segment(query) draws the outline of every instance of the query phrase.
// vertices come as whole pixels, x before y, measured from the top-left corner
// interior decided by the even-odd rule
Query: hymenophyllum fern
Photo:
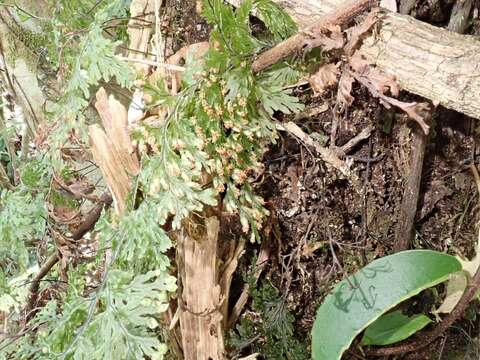
[[[163,80],[153,83],[146,81],[143,91],[149,95],[147,105],[152,109],[161,105],[169,114],[157,124],[140,123],[132,134],[142,156],[142,170],[134,188],[143,194],[140,199],[133,193],[130,211],[119,219],[110,210],[103,214],[95,229],[99,245],[96,262],[86,262],[69,267],[67,284],[38,311],[25,328],[12,326],[12,333],[22,333],[21,337],[9,337],[0,343],[1,354],[35,359],[66,358],[84,359],[143,358],[161,359],[167,350],[162,340],[162,326],[159,315],[167,308],[169,295],[176,289],[175,278],[170,275],[170,260],[166,254],[172,243],[163,226],[168,222],[173,230],[180,228],[184,218],[193,212],[200,212],[205,205],[215,206],[221,200],[226,211],[238,213],[244,232],[256,238],[266,212],[261,197],[255,196],[248,177],[261,167],[261,158],[269,143],[275,141],[276,135],[272,117],[277,111],[292,113],[304,108],[295,97],[282,88],[300,79],[301,71],[295,65],[283,63],[260,75],[253,74],[250,67],[254,54],[295,32],[294,22],[277,6],[269,0],[245,1],[236,11],[219,0],[208,0],[203,3],[204,15],[212,27],[210,48],[201,62],[188,64],[180,94],[171,95],[166,92]],[[112,2],[78,1],[77,12],[70,13],[71,2],[65,0],[57,4],[56,15],[51,23],[52,41],[49,47],[51,65],[62,74],[62,96],[51,120],[60,125],[54,135],[57,144],[68,144],[67,134],[73,129],[78,142],[85,141],[86,107],[100,81],[115,81],[125,87],[132,87],[134,78],[130,68],[115,57],[118,42],[105,35],[104,29],[112,18],[120,19],[128,14],[129,0],[116,0]],[[273,36],[260,39],[253,36],[249,24],[250,13],[255,10]],[[20,248],[17,261],[22,258],[23,268],[29,268],[34,251]],[[60,159],[59,146],[52,146],[44,159]],[[107,248],[111,253],[111,262],[102,270],[103,257]],[[50,280],[59,278],[59,271],[51,270]],[[9,282],[4,273],[3,285],[13,284],[17,286],[19,282]],[[23,212],[25,216],[40,216],[32,210]],[[56,166],[66,166],[65,162],[55,162]],[[5,192],[4,197],[19,196]],[[46,232],[52,248],[51,233]]]

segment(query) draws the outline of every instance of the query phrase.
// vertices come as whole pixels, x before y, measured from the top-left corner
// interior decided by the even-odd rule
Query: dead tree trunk
[[[222,298],[221,288],[219,284],[218,263],[218,251],[219,221],[216,217],[208,217],[203,225],[195,221],[185,224],[184,228],[178,239],[179,267],[181,283],[178,303],[183,352],[185,360],[224,360],[223,328],[222,323],[223,317],[221,312]]]
[[[360,52],[368,60],[382,70],[396,77],[399,84],[403,89],[431,100],[432,102],[460,112],[480,120],[480,50],[480,41],[472,36],[461,35],[421,22],[410,17],[394,13],[386,13],[379,22],[378,33],[370,36],[363,43]],[[325,0],[321,1],[309,0],[298,1],[292,0],[275,0],[292,16],[302,30],[317,21],[324,15],[332,11],[344,3],[344,0]],[[238,4],[238,0],[229,0],[233,5]]]

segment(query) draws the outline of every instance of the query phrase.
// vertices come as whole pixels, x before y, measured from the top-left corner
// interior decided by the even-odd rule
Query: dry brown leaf
[[[340,26],[336,25],[328,25],[323,31],[319,33],[309,33],[311,39],[307,40],[306,45],[309,50],[314,48],[321,47],[323,51],[329,51],[343,48],[345,40]]]
[[[355,49],[359,43],[362,36],[369,32],[376,23],[378,19],[379,8],[375,8],[369,13],[363,22],[347,30],[348,37],[349,39],[344,49],[346,54],[352,54]]]
[[[370,77],[364,73],[368,73],[368,69],[364,69],[367,70],[362,74],[351,72],[351,75],[361,84],[367,88],[372,95],[380,100],[380,103],[388,109],[392,106],[398,107],[406,113],[411,118],[417,122],[425,134],[429,134],[429,126],[425,120],[430,109],[430,104],[413,102],[408,103],[400,101],[395,98],[385,95],[381,90],[385,90],[384,86],[379,86],[379,83],[374,83],[375,79],[379,79],[374,76]],[[389,90],[398,94],[398,87]],[[377,73],[383,76],[380,72]]]
[[[354,98],[351,94],[352,89],[352,85],[355,80],[354,79],[348,72],[343,72],[340,78],[338,87],[337,96],[337,103],[339,103],[345,106],[349,106],[353,103],[354,99]]]
[[[338,68],[338,64],[329,63],[331,64],[326,64],[321,66],[317,72],[308,79],[309,82],[314,92],[314,97],[322,95],[328,88],[337,84],[338,80],[338,76],[340,72]]]
[[[410,103],[405,103],[404,102],[402,106],[399,106],[402,110],[406,112],[409,117],[415,120],[420,123],[421,121],[422,123],[426,112],[430,111],[430,107],[428,103],[422,103],[412,102]]]
[[[395,97],[399,95],[400,89],[395,79],[392,75],[386,74],[382,72],[375,68],[359,55],[354,55],[349,59],[349,63],[354,72],[368,80],[376,90],[382,94],[385,94],[388,90]]]

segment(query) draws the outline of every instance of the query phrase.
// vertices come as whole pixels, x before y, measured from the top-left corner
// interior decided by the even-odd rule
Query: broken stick
[[[331,149],[322,146],[317,142],[315,141],[299,127],[293,122],[289,122],[286,124],[277,124],[277,129],[286,131],[290,133],[299,139],[304,143],[309,146],[314,148],[317,153],[319,154],[323,161],[330,165],[339,171],[351,182],[355,189],[361,192],[361,186],[359,180],[358,175],[353,172],[344,161],[340,159],[335,151]]]

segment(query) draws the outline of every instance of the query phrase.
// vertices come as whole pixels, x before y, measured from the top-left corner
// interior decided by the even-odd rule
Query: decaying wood
[[[359,51],[370,63],[374,64],[381,70],[395,77],[402,89],[429,99],[435,103],[460,112],[475,118],[480,119],[480,49],[480,41],[473,36],[461,35],[422,22],[407,16],[395,13],[384,13],[378,25],[378,31],[365,39]],[[275,0],[293,17],[301,29],[305,29],[321,19],[325,14],[343,6],[345,0],[325,0],[321,1],[307,0],[298,1],[290,0]]]
[[[410,172],[407,177],[399,213],[396,232],[396,238],[394,247],[394,251],[396,252],[408,249],[414,236],[415,215],[416,215],[420,190],[421,178],[425,153],[426,148],[428,141],[428,136],[420,128],[416,127],[414,131],[410,161]]]
[[[414,227],[418,204],[418,199],[420,192],[421,178],[425,153],[428,143],[428,136],[415,128],[413,135],[412,150],[410,160],[410,172],[405,185],[402,201],[400,209],[396,232],[396,239],[394,249],[396,252],[408,249],[414,238]],[[471,9],[472,1],[468,0],[458,0],[455,4],[448,28],[452,31],[463,32],[465,29],[462,16],[467,17]]]
[[[250,289],[249,284],[245,284],[245,285],[236,303],[235,304],[229,317],[224,330],[227,331],[231,329],[234,326],[243,310],[249,298],[250,293]],[[266,265],[270,254],[270,246],[265,238],[262,242],[261,248],[256,261],[254,275],[255,281],[257,281]]]
[[[220,223],[216,217],[205,218],[205,224],[199,224],[196,219],[190,223],[185,225],[178,239],[179,265],[179,271],[181,282],[179,289],[180,329],[181,327],[183,353],[186,360],[206,359],[217,360],[224,359],[223,320],[221,310],[223,299],[219,282],[217,248]]]
[[[448,26],[447,25],[448,30],[459,33],[463,34],[468,26],[470,20],[469,15],[472,9],[474,1],[472,0],[456,0],[452,10],[451,15]]]
[[[398,82],[403,89],[431,100],[446,107],[466,114],[480,120],[480,103],[478,99],[480,95],[480,41],[470,36],[457,34],[416,20],[410,17],[396,14],[387,14],[383,19],[379,35],[376,40],[372,37],[368,38],[360,49],[360,53],[377,65],[380,69],[395,76]]]
[[[97,100],[95,106],[100,115],[105,131],[98,125],[93,125],[89,126],[89,135],[91,148],[93,157],[100,169],[114,200],[114,205],[115,209],[118,214],[123,214],[126,208],[126,202],[132,186],[131,181],[132,177],[138,175],[140,169],[138,159],[134,151],[127,129],[127,112],[124,106],[112,96],[108,97],[104,89],[102,88],[96,93]]]
[[[224,297],[224,301],[222,302],[221,311],[223,322],[223,329],[226,329],[227,324],[229,317],[228,318],[229,304],[229,295],[233,276],[237,268],[239,259],[243,254],[245,246],[245,239],[241,238],[238,242],[230,241],[233,244],[232,248],[233,250],[230,256],[226,260],[226,262],[221,271],[221,277],[219,282],[221,289],[221,293]]]

